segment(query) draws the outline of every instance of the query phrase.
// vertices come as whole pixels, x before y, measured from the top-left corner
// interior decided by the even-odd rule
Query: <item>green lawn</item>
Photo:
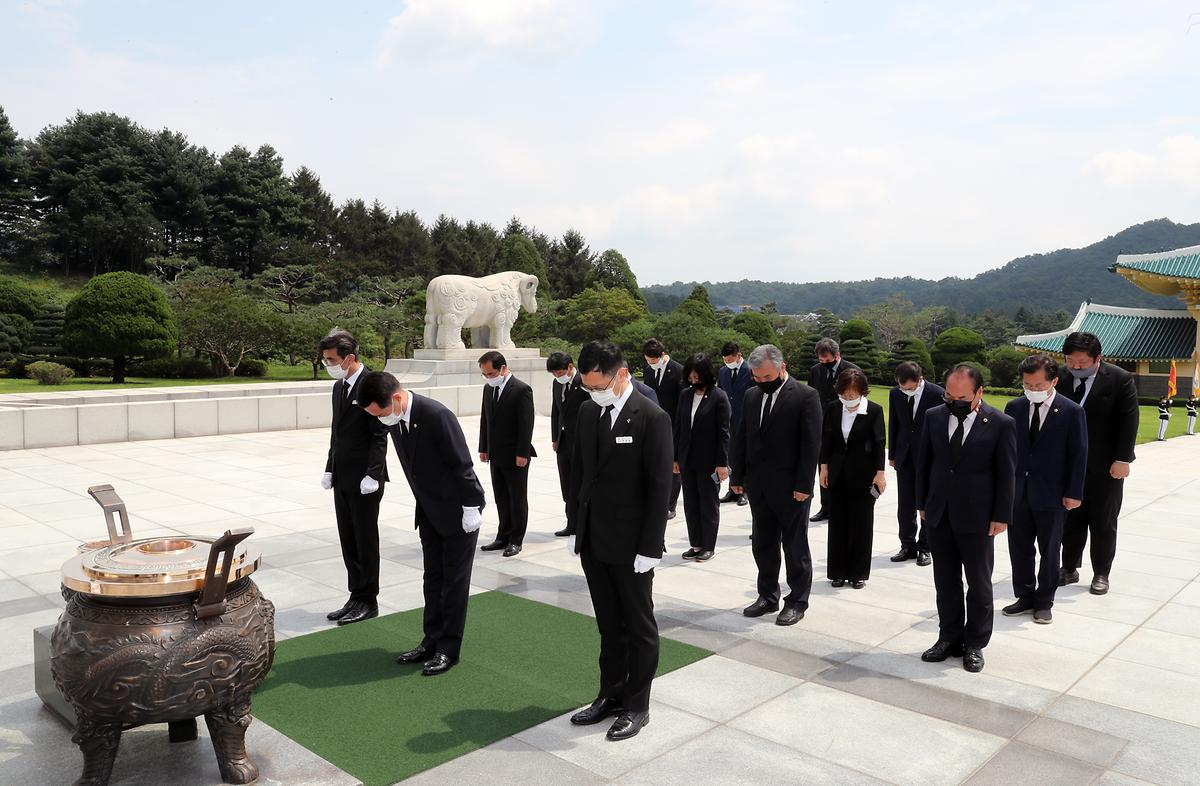
[[[1141,406],[1137,444],[1156,440],[1159,422],[1157,408],[1150,406]],[[1183,435],[1186,430],[1186,414],[1182,406],[1172,409],[1172,416],[1167,434],[1168,438]],[[889,387],[872,386],[869,398],[882,406],[887,417]],[[1002,411],[1012,397],[985,394],[984,399],[988,404]]]
[[[0,393],[21,393],[128,388],[143,389],[157,387],[167,387],[197,385],[265,383],[312,381],[312,369],[310,364],[302,363],[295,366],[283,364],[271,364],[266,377],[223,377],[207,379],[163,379],[130,377],[120,385],[115,384],[108,378],[73,378],[58,386],[42,385],[33,379],[13,379],[0,377]],[[325,381],[327,377],[322,376],[316,381]]]

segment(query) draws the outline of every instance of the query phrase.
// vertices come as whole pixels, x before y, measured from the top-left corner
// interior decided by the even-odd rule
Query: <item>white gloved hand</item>
[[[329,490],[332,488],[333,480],[333,474],[330,472],[324,472],[321,482],[321,487],[325,490]]]
[[[471,507],[463,506],[462,529],[467,533],[473,533],[481,527],[482,521],[481,510],[477,507]]]
[[[571,556],[578,557],[576,550],[576,535],[569,535],[567,542],[567,547],[569,552]]]
[[[661,562],[661,558],[652,558],[636,554],[633,567],[635,573],[645,573],[655,568]]]
[[[369,476],[364,476],[360,482],[360,494],[365,495],[373,494],[378,491],[380,486],[379,481]]]

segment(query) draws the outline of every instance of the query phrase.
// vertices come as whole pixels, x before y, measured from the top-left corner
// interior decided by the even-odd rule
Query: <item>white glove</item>
[[[465,533],[470,533],[474,532],[480,528],[482,523],[481,510],[477,507],[469,507],[463,506],[462,527]]]
[[[574,557],[578,557],[576,550],[576,535],[569,535],[567,542],[567,547],[570,554]]]
[[[635,573],[645,573],[655,568],[661,562],[661,558],[652,558],[640,555],[636,555],[634,560],[633,569]]]
[[[329,490],[332,488],[333,480],[333,474],[330,472],[324,472],[321,482],[321,487],[325,490]]]
[[[380,486],[377,480],[369,476],[365,476],[360,482],[360,494],[367,495],[377,492]]]

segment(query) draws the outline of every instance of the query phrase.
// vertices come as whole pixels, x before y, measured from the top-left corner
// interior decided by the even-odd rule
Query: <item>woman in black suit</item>
[[[704,562],[713,556],[719,523],[719,487],[728,476],[731,407],[727,394],[719,388],[711,361],[701,352],[689,357],[683,367],[682,378],[690,384],[680,395],[674,422],[675,463],[674,472],[681,475],[685,517],[691,547],[681,556]]]
[[[874,489],[881,493],[885,490],[885,427],[882,406],[867,400],[869,388],[865,375],[859,369],[847,369],[840,373],[835,383],[838,400],[825,409],[820,455],[820,485],[829,490],[828,575],[834,587],[842,587],[848,580],[854,589],[861,589],[869,577],[873,535]]]

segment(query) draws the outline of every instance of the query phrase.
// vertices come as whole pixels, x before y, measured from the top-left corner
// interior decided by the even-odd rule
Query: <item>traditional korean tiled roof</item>
[[[1191,358],[1196,348],[1197,322],[1187,310],[1160,310],[1117,307],[1084,302],[1071,324],[1062,330],[1043,334],[1018,336],[1014,344],[1021,348],[1061,355],[1064,337],[1073,332],[1080,331],[1094,333],[1100,340],[1104,357],[1113,360],[1163,360]]]
[[[1189,279],[1200,279],[1200,245],[1163,252],[1146,254],[1120,254],[1112,268],[1116,273],[1124,270],[1137,271],[1167,277]]]

